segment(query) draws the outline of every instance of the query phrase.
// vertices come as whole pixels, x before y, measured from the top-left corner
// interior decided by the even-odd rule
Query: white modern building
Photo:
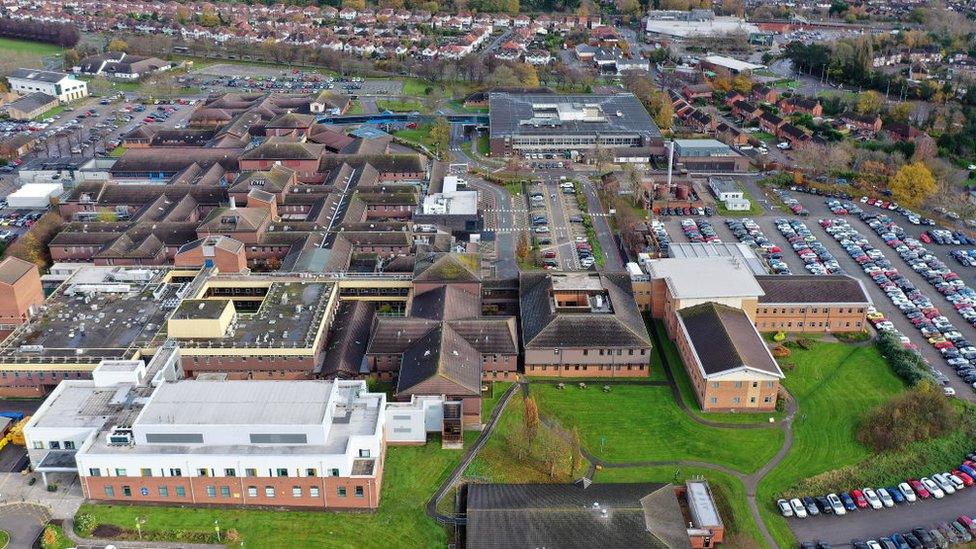
[[[14,71],[7,77],[13,92],[23,95],[35,92],[41,92],[56,97],[63,103],[74,101],[88,96],[87,83],[62,72],[20,68]]]
[[[108,371],[100,365],[90,381],[62,381],[29,422],[24,433],[35,469],[41,473],[77,471],[85,497],[94,500],[187,504],[216,504],[368,509],[378,507],[385,454],[384,423],[385,394],[368,392],[365,381],[180,380],[146,384],[151,368],[115,364]]]

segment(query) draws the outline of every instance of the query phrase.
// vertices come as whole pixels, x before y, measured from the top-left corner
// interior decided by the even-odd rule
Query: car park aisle
[[[976,487],[971,487],[937,500],[932,498],[878,510],[867,509],[850,512],[843,516],[821,515],[800,519],[790,518],[788,522],[799,542],[819,540],[827,542],[833,546],[848,547],[852,539],[875,539],[897,532],[904,532],[917,527],[932,528],[942,521],[951,522],[962,514],[971,514],[976,508]]]

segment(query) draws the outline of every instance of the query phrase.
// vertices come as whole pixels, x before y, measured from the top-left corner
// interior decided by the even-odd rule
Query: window
[[[302,493],[302,488],[299,486],[293,486],[292,491],[292,493],[293,497],[297,498],[301,498],[303,494]]]
[[[337,477],[340,475],[339,469],[337,468],[332,468],[330,471],[330,476]]]
[[[131,491],[131,487],[127,485],[123,485],[122,488],[123,496],[127,497],[131,497],[132,493]]]
[[[159,487],[158,488],[158,492],[160,497],[167,497],[169,496],[169,492],[167,487],[165,486],[161,486]]]
[[[49,448],[52,449],[60,449],[60,442],[58,441],[50,441],[49,444]]]
[[[710,400],[711,404],[717,404],[717,398],[715,397],[711,397]]]
[[[212,498],[216,497],[216,489],[214,486],[210,485],[205,487],[207,497]]]
[[[228,498],[229,498],[231,494],[229,486],[221,486],[220,489],[220,493],[221,497]]]
[[[362,486],[358,484],[355,488],[355,497],[357,497],[362,498],[364,495],[364,491]]]
[[[774,382],[772,381],[768,381],[766,382],[767,388],[773,388],[774,384]]]
[[[752,388],[758,388],[759,383],[757,381],[753,381],[752,384]]]
[[[735,384],[735,388],[742,388],[742,382],[740,381],[736,381]]]
[[[247,493],[248,497],[257,497],[258,493],[257,488],[254,486],[248,486],[247,489]]]
[[[718,388],[719,386],[719,382],[715,381],[713,381],[711,385],[713,389],[714,388]]]
[[[90,468],[89,471],[89,476],[95,477],[99,477],[101,476],[101,472],[100,468]]]
[[[186,493],[185,492],[185,488],[182,486],[176,486],[175,488],[176,496],[179,497],[185,497]]]
[[[209,471],[209,469],[204,468],[200,468],[196,471],[198,471],[198,476],[203,477],[205,477],[210,476]]]
[[[319,489],[320,488],[312,486],[314,487],[310,487],[310,494],[309,492],[310,497],[314,498],[318,498],[319,496]]]
[[[171,468],[169,471],[169,476],[174,477],[181,477],[182,473],[180,468]]]
[[[64,441],[63,446],[64,444],[64,449],[71,450],[75,449],[75,445],[74,441]]]
[[[32,445],[34,450],[35,449],[43,449],[44,445],[42,441],[33,441]]]
[[[337,493],[338,497],[346,497],[347,492],[345,487],[338,487],[337,489]]]
[[[277,468],[276,471],[276,475],[274,476],[283,477],[287,477],[288,475],[288,470],[285,468]]]
[[[770,403],[771,401],[771,397],[769,396],[765,396],[763,400],[764,403]]]
[[[151,477],[152,475],[152,470],[148,468],[144,468],[140,469],[140,476],[145,477]]]
[[[112,486],[106,486],[105,485],[104,490],[106,497],[107,497],[111,498],[115,496],[114,489]]]
[[[735,404],[739,404],[741,401],[740,397],[733,397],[732,401],[734,405]]]
[[[257,476],[256,469],[254,468],[246,468],[245,471],[245,476],[252,477],[253,477]]]
[[[115,476],[117,476],[122,477],[127,476],[126,471],[126,469],[122,468],[116,468],[115,471]]]
[[[274,498],[275,496],[275,488],[272,486],[266,486],[265,489],[265,496],[269,498]]]
[[[229,477],[235,477],[236,473],[235,469],[231,468],[225,468],[224,471],[224,476]]]
[[[316,477],[317,475],[317,469],[313,468],[310,468],[306,469],[306,476],[311,477]]]
[[[756,397],[750,397],[750,403],[755,403],[756,401]]]
[[[359,457],[363,458],[367,458],[370,457],[370,450],[368,449],[360,449],[359,452]]]

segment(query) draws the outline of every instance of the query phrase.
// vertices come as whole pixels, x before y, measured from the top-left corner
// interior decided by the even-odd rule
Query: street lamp
[[[220,541],[220,529],[218,521],[219,520],[215,518],[214,523],[218,544]]]
[[[141,540],[141,526],[146,522],[146,518],[142,516],[138,516],[135,520],[139,539]]]

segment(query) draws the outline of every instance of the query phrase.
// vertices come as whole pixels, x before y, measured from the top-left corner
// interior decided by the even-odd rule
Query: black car
[[[937,545],[935,541],[931,535],[923,528],[919,527],[912,530],[913,535],[923,544],[926,549],[936,549]]]
[[[833,508],[830,504],[826,497],[822,496],[815,497],[815,501],[819,509],[820,513],[827,515],[833,514]]]
[[[870,549],[870,547],[863,540],[859,539],[855,539],[851,540],[851,546],[855,549]]]
[[[903,532],[902,536],[911,549],[923,549],[924,545],[915,535],[910,532]]]

